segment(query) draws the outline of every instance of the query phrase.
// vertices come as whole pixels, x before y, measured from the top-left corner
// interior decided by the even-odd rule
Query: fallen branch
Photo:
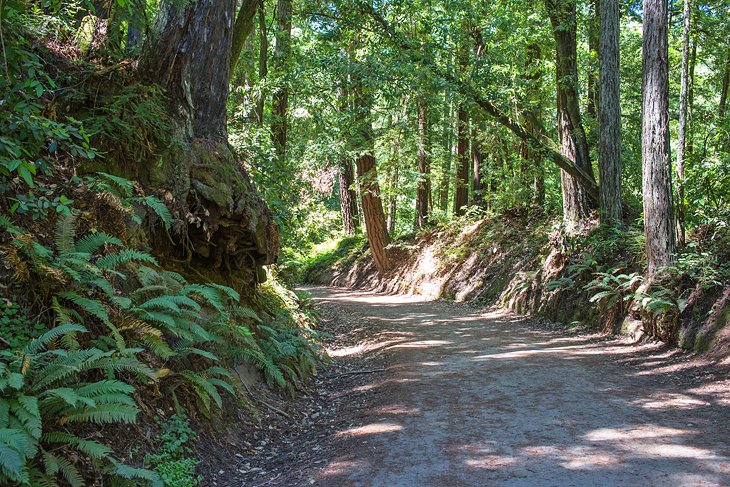
[[[267,407],[273,411],[291,420],[292,418],[289,414],[282,410],[274,406],[254,395],[248,386],[245,382],[236,368],[233,368],[241,383],[248,394],[252,399],[258,402]]]
[[[372,373],[381,372],[385,370],[384,368],[380,368],[378,369],[374,369],[358,370],[346,372],[338,375],[337,377],[341,377],[345,376],[354,375],[368,374]]]

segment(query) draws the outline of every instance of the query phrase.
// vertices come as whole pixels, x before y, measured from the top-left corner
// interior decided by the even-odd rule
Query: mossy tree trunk
[[[145,81],[158,84],[163,88],[169,103],[168,110],[174,125],[175,142],[157,163],[138,168],[138,176],[142,183],[152,188],[161,188],[169,195],[176,220],[173,226],[173,250],[166,247],[166,238],[157,238],[160,253],[171,252],[181,255],[195,273],[214,279],[222,277],[231,284],[255,281],[260,266],[275,261],[278,250],[278,233],[265,204],[253,187],[242,163],[227,142],[226,107],[235,6],[235,0],[197,0],[182,6],[174,0],[164,0],[152,31],[144,46],[139,69],[140,75]]]

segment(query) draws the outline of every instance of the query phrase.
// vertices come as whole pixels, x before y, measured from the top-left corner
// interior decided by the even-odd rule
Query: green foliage
[[[203,477],[195,474],[195,467],[199,462],[194,456],[190,443],[194,441],[195,433],[190,427],[187,417],[176,415],[165,421],[160,421],[159,424],[163,431],[154,439],[158,450],[145,456],[144,464],[157,473],[165,486],[174,487],[195,487],[201,484]]]
[[[99,473],[115,476],[121,463],[113,457],[112,450],[108,445],[70,432],[67,427],[75,423],[91,425],[134,422],[139,412],[132,394],[136,388],[117,377],[121,374],[134,373],[154,379],[152,372],[132,355],[115,352],[105,352],[96,348],[68,348],[63,346],[64,338],[74,338],[66,342],[79,343],[73,336],[87,332],[85,327],[75,324],[66,324],[55,327],[26,344],[24,348],[0,352],[0,482],[13,482],[32,486],[61,485],[61,479],[73,487],[86,485],[80,469],[84,462]],[[139,471],[139,475],[144,475],[156,485],[160,481],[149,472]]]
[[[0,307],[0,335],[2,344],[13,350],[22,348],[28,342],[44,333],[47,329],[45,325],[41,323],[33,322],[19,305],[15,303],[8,302]]]
[[[352,256],[361,249],[366,240],[363,236],[356,236],[352,237],[334,238],[315,247],[310,254],[284,263],[281,272],[290,273],[295,280],[303,282],[313,282],[320,274],[331,270],[335,264],[347,258]]]

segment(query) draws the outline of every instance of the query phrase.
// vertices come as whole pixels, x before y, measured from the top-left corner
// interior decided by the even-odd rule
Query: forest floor
[[[419,298],[318,287],[308,289],[319,303],[323,330],[331,335],[326,344],[333,363],[318,377],[312,391],[285,406],[259,427],[248,450],[219,455],[221,469],[207,461],[206,485],[233,486],[481,486],[490,485],[521,486],[730,486],[730,364],[713,364],[655,343],[634,345],[620,339],[571,332],[540,320],[517,316],[500,309],[479,310],[468,305],[425,301]]]

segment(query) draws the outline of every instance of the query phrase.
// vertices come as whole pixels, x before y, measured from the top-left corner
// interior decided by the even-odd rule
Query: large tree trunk
[[[621,187],[621,131],[619,51],[619,0],[601,0],[600,9],[600,87],[599,140],[600,206],[601,223],[616,227],[622,223]]]
[[[454,210],[454,215],[459,216],[464,214],[466,206],[468,202],[469,168],[470,162],[468,128],[468,115],[463,103],[460,102],[457,113],[457,171],[455,181]]]
[[[474,134],[476,132],[476,128],[472,129],[473,134],[471,140],[472,177],[472,203],[479,205],[483,200],[483,190],[484,188],[482,176],[482,168],[483,154],[477,138]]]
[[[560,154],[567,159],[574,161],[576,166],[592,178],[593,172],[589,156],[588,146],[580,114],[577,86],[578,79],[577,64],[576,15],[576,0],[545,0],[556,44],[556,66],[558,125],[558,131],[561,147]],[[566,230],[570,233],[576,232],[583,226],[590,216],[591,202],[588,194],[579,181],[566,171],[561,171],[561,177],[563,201],[563,219]]]
[[[386,248],[390,241],[385,218],[378,179],[376,163],[373,153],[373,144],[371,114],[370,113],[372,102],[357,75],[353,74],[352,78],[353,82],[354,106],[356,113],[355,125],[359,135],[358,139],[361,145],[358,149],[359,155],[356,161],[358,183],[360,188],[362,213],[369,245],[375,265],[379,273],[383,274],[389,270],[390,264]]]
[[[653,278],[658,271],[672,262],[675,250],[675,234],[673,226],[668,107],[668,43],[667,4],[665,0],[644,0],[644,10],[642,56],[642,168],[644,219],[649,279]]]
[[[416,202],[416,224],[417,228],[423,228],[428,224],[429,206],[429,199],[431,191],[430,161],[429,150],[429,142],[428,109],[424,97],[419,97],[418,108],[418,131],[419,137],[417,161],[417,167],[419,176],[417,189]]]
[[[291,51],[292,9],[292,0],[278,0],[277,15],[278,28],[276,32],[276,41],[274,57],[275,68],[278,79],[278,84],[273,95],[272,114],[273,119],[272,126],[272,136],[278,160],[280,164],[284,162],[286,155],[288,124],[288,102],[289,92],[287,70],[287,63],[290,58]]]
[[[242,0],[241,6],[237,15],[233,33],[232,41],[230,66],[230,77],[232,77],[246,41],[253,30],[254,24],[254,18],[262,0]]]
[[[600,88],[598,88],[600,75],[600,66],[597,73],[595,61],[599,61],[601,57],[601,43],[600,38],[601,34],[602,10],[601,0],[591,0],[591,15],[588,28],[588,35],[589,53],[591,57],[589,64],[587,76],[587,95],[586,112],[587,116],[594,120],[598,118],[600,103]],[[592,137],[591,146],[595,145],[595,137]]]
[[[721,89],[720,96],[720,100],[718,112],[719,117],[721,121],[723,120],[726,112],[728,94],[730,86],[730,44],[728,47],[728,52],[726,60],[725,69]]]
[[[685,218],[684,201],[685,197],[684,180],[684,170],[686,155],[688,100],[689,79],[690,35],[691,9],[690,0],[684,0],[683,15],[682,61],[681,72],[680,95],[680,103],[678,127],[677,166],[676,164],[677,178],[677,238],[680,245],[683,245],[685,241]]]
[[[139,69],[140,73],[147,81],[159,84],[167,95],[170,115],[175,125],[177,144],[157,162],[141,165],[136,176],[149,187],[166,189],[172,197],[174,222],[175,251],[183,253],[188,266],[193,267],[196,275],[204,274],[212,280],[219,280],[221,275],[238,288],[256,281],[257,275],[251,275],[257,266],[275,261],[278,250],[278,233],[265,204],[254,189],[244,168],[227,142],[226,113],[231,45],[235,0],[199,0],[181,5],[177,0],[166,0],[162,4],[152,33],[144,46]],[[172,250],[164,248],[167,238],[155,239],[162,253]],[[210,69],[214,64],[220,69]]]

